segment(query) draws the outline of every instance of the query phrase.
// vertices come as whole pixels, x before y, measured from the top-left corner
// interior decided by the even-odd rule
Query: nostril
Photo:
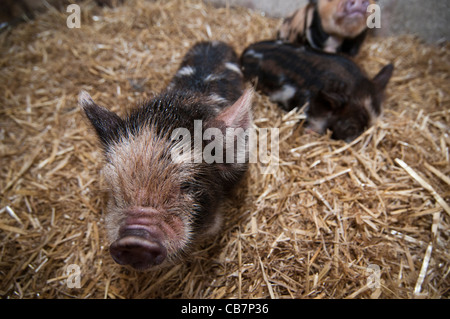
[[[125,237],[122,237],[110,245],[110,253],[112,257],[118,264],[125,265],[129,265],[137,270],[144,270],[160,264],[165,260],[167,252],[160,242],[149,240],[145,238],[136,236],[129,236]]]
[[[347,11],[355,10],[359,10],[364,11],[366,10],[369,4],[369,1],[367,0],[348,0],[346,3],[346,7]]]

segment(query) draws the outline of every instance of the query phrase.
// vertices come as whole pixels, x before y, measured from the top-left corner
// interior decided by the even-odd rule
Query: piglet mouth
[[[361,10],[355,9],[357,10],[354,10],[347,12],[346,17],[347,18],[353,19],[358,18],[365,18],[365,17],[367,13],[365,10]]]
[[[368,13],[364,10],[358,8],[354,8],[356,9],[353,9],[336,14],[336,16],[335,16],[338,21],[349,21],[365,19],[368,15]]]

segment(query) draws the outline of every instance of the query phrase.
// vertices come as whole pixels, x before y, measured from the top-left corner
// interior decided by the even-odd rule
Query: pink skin
[[[184,231],[183,222],[178,217],[173,217],[169,220],[158,211],[152,208],[144,207],[133,207],[126,211],[126,216],[124,224],[119,231],[119,238],[110,245],[110,252],[114,260],[121,265],[129,265],[138,270],[143,270],[163,263],[167,257],[169,247],[168,242],[175,246],[182,241],[181,236]]]
[[[346,1],[341,1],[338,11],[337,16],[339,18],[360,18],[364,17],[367,13],[367,8],[370,4],[369,0],[348,0]]]

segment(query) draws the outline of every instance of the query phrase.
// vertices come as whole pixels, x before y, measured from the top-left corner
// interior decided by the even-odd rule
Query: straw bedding
[[[252,164],[247,176],[226,206],[225,224],[220,234],[202,244],[186,263],[155,272],[141,273],[116,265],[109,255],[104,228],[105,186],[100,174],[101,152],[93,132],[81,116],[76,97],[81,89],[87,90],[97,102],[121,114],[161,90],[168,82],[188,48],[198,40],[217,39],[231,43],[239,54],[249,43],[273,37],[280,21],[243,8],[216,8],[195,0],[145,1],[131,0],[116,8],[100,8],[91,3],[82,4],[81,29],[67,29],[67,14],[52,10],[1,35],[0,71],[0,187],[1,191],[0,222],[0,295],[9,298],[382,298],[448,298],[450,284],[449,201],[450,197],[449,132],[450,115],[449,84],[450,59],[449,46],[430,46],[411,36],[368,39],[357,60],[372,77],[385,64],[392,61],[396,69],[387,91],[383,118],[350,145],[302,130],[302,110],[285,113],[259,93],[254,102],[255,127],[280,129],[279,164],[273,174],[263,174],[263,164]],[[79,288],[69,288],[67,265],[78,264],[81,277]]]

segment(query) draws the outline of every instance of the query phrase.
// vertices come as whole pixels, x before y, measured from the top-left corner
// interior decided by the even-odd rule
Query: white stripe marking
[[[249,55],[254,57],[258,59],[262,59],[264,57],[262,53],[257,53],[255,50],[251,49],[249,50],[245,53],[246,56]]]
[[[195,69],[193,67],[189,66],[186,66],[182,68],[177,72],[176,76],[189,76],[194,74],[195,73]]]
[[[296,88],[293,86],[288,84],[284,84],[281,89],[275,92],[270,95],[270,99],[275,102],[279,102],[284,104],[287,105],[289,99],[290,99],[294,96],[296,92]]]
[[[243,74],[242,73],[240,69],[235,63],[227,62],[225,64],[225,68],[229,69],[230,70],[239,74]]]
[[[228,103],[228,100],[222,97],[215,93],[211,93],[213,94],[209,94],[211,95],[209,96],[212,101],[216,103]]]

